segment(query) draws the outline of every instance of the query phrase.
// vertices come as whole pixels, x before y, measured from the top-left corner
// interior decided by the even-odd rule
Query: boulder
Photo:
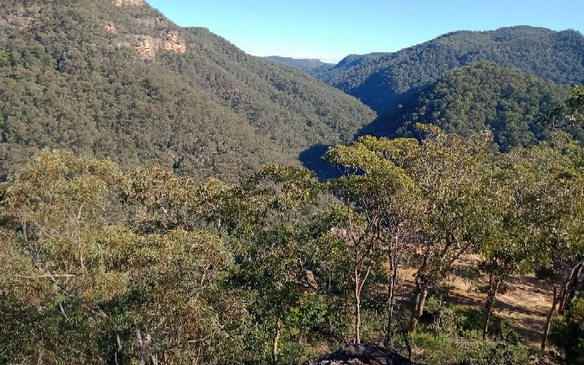
[[[352,344],[344,347],[331,354],[321,356],[317,358],[304,362],[303,365],[416,365],[416,364],[392,350],[371,344]]]

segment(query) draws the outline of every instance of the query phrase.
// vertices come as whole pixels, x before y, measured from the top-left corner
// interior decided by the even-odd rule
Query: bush
[[[469,308],[455,310],[454,315],[457,319],[457,322],[459,333],[463,334],[468,333],[481,333],[482,331],[485,315],[484,310]],[[520,342],[520,336],[510,325],[506,320],[493,314],[492,313],[489,324],[489,334],[492,338],[513,344],[516,344]]]
[[[437,301],[431,303],[431,307],[438,315],[437,319],[433,324],[425,326],[419,326],[417,331],[411,334],[410,342],[413,348],[413,357],[415,361],[426,364],[505,365],[525,364],[529,362],[530,350],[520,342],[520,338],[516,331],[511,328],[507,321],[497,316],[492,315],[490,325],[491,338],[487,340],[482,340],[482,330],[484,315],[483,310],[468,308],[462,308],[455,306],[447,306]]]
[[[550,337],[551,342],[554,344],[564,353],[566,362],[570,364],[579,365],[584,364],[584,294],[581,294],[579,299],[575,300],[563,318],[554,324]]]
[[[555,273],[553,267],[551,266],[540,266],[535,268],[535,277],[539,280],[548,280],[553,278]]]
[[[449,364],[480,365],[517,365],[529,363],[529,349],[523,344],[514,344],[502,341],[484,341],[479,338],[472,338],[424,332],[417,332],[412,334],[411,342],[414,348],[413,356],[415,361],[429,365],[436,364],[444,365]]]

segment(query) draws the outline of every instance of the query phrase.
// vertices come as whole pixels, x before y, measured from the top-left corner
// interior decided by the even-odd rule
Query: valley
[[[348,363],[487,364],[584,364],[584,36],[578,31],[516,26],[484,31],[455,31],[398,51],[345,56],[337,65],[314,59],[252,56],[205,27],[180,26],[143,0],[3,0],[0,6],[0,352],[0,364],[325,364],[336,355]]]

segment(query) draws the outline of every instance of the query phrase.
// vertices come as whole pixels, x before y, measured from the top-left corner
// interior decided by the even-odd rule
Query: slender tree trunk
[[[410,333],[416,330],[419,319],[422,316],[428,291],[427,285],[424,283],[419,284],[415,301],[415,304],[410,323]]]
[[[281,320],[282,319],[278,318],[275,325],[273,342],[272,353],[272,363],[273,365],[277,364],[278,351],[280,335],[281,335]]]
[[[557,292],[557,288],[554,284],[553,291],[553,295],[552,306],[547,316],[543,331],[539,357],[541,360],[545,353],[546,347],[551,325],[551,322],[559,300],[559,296]]]
[[[78,212],[75,218],[76,230],[76,236],[78,255],[80,263],[81,271],[83,273],[85,273],[85,268],[84,251],[83,244],[81,240],[81,216],[84,204],[82,204],[78,211]]]
[[[486,339],[488,332],[489,323],[493,308],[496,298],[497,293],[501,280],[499,279],[494,279],[491,274],[489,281],[489,289],[485,305],[485,309],[483,327],[483,339]]]
[[[354,327],[354,344],[360,344],[360,333],[361,319],[360,296],[360,290],[361,284],[360,280],[359,271],[356,266],[354,271],[355,285],[355,290],[354,295],[355,293],[354,314],[355,318]]]
[[[152,339],[150,334],[146,332],[142,333],[142,331],[138,330],[136,332],[136,338],[135,342],[137,346],[140,353],[140,358],[139,365],[157,365],[158,361],[156,356],[150,354],[149,349]]]
[[[411,360],[412,356],[412,347],[410,341],[409,334],[406,322],[407,322],[407,318],[403,317],[400,315],[397,322],[399,327],[400,333],[402,334],[406,348],[408,352],[408,359]]]
[[[566,280],[562,291],[560,297],[560,301],[558,310],[560,314],[564,314],[565,310],[566,310],[573,299],[575,295],[579,277],[584,269],[584,261],[580,261],[578,264],[573,267],[570,274]]]
[[[394,311],[395,291],[397,279],[397,267],[398,269],[397,257],[395,253],[390,255],[390,259],[392,274],[388,289],[388,302],[389,308],[387,324],[386,329],[386,334],[383,345],[387,348],[393,348],[393,321]]]

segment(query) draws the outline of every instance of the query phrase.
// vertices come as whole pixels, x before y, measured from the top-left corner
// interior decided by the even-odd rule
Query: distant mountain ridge
[[[214,175],[235,179],[269,161],[294,163],[303,150],[313,145],[349,142],[355,131],[375,118],[374,112],[355,99],[302,73],[246,54],[233,45],[203,28],[180,28],[142,0],[31,0],[24,3],[19,0],[3,0],[0,10],[0,77],[3,86],[0,92],[0,177],[18,168],[31,154],[41,148],[62,148],[112,159],[126,167],[158,163],[175,169],[178,173],[204,177]]]
[[[269,61],[297,68],[305,72],[310,73],[317,69],[321,70],[325,70],[334,67],[334,64],[330,63],[325,63],[318,59],[301,59],[289,57],[272,56],[262,57]]]
[[[567,85],[584,83],[584,36],[577,31],[569,30],[558,32],[547,29],[524,26],[518,26],[483,32],[463,31],[449,33],[428,42],[391,53],[377,53],[366,55],[350,55],[330,69],[316,69],[311,73],[316,77],[356,97],[379,113],[383,113],[397,106],[406,100],[420,88],[435,80],[446,72],[455,68],[479,62],[490,61],[505,67],[518,69],[559,84]]]
[[[519,26],[484,32],[457,31],[397,52],[347,56],[335,66],[318,61],[273,57],[267,60],[249,55],[205,28],[180,28],[142,0],[4,0],[0,12],[0,77],[4,85],[0,92],[0,180],[15,170],[39,148],[61,148],[112,159],[125,167],[158,164],[174,168],[177,173],[202,177],[215,175],[235,179],[268,162],[297,163],[299,158],[305,165],[322,168],[319,157],[329,144],[349,143],[355,135],[366,133],[394,136],[409,135],[415,122],[434,123],[461,135],[478,128],[491,128],[503,149],[532,143],[546,134],[538,122],[565,94],[567,86],[584,82],[584,37],[578,32]],[[329,86],[300,71],[277,63],[307,70]],[[356,98],[380,113],[375,123],[376,114]],[[509,103],[494,103],[500,97]]]

